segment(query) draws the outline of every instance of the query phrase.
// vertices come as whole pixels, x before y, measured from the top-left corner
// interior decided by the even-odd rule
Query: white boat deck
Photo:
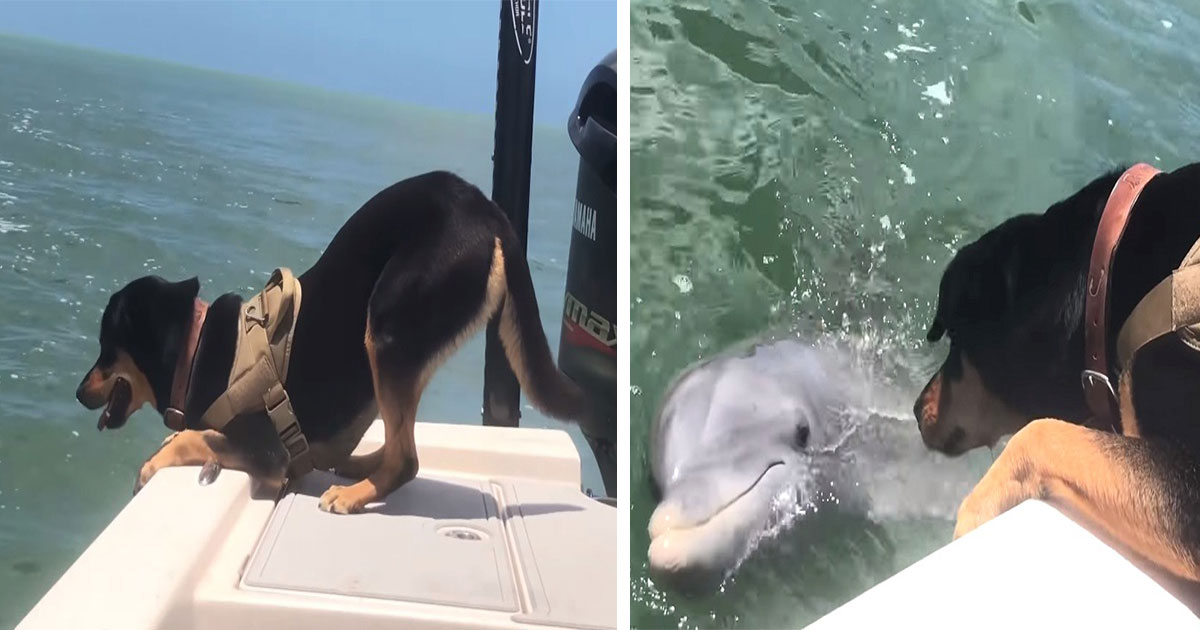
[[[124,630],[270,628],[610,628],[616,626],[617,510],[580,493],[580,459],[569,437],[560,431],[417,423],[417,441],[422,471],[416,479],[357,516],[333,515],[317,510],[317,497],[336,477],[314,471],[278,502],[252,498],[250,477],[227,469],[209,486],[197,485],[198,467],[164,469],[132,500],[18,626],[20,630],[76,628]],[[368,451],[382,443],[382,424],[376,421],[358,448]]]
[[[920,560],[809,626],[809,630],[834,630],[868,628],[976,629],[1057,628],[1169,629],[1200,628],[1200,621],[1181,603],[1137,567],[1082,526],[1042,501],[1026,501],[967,535]]]

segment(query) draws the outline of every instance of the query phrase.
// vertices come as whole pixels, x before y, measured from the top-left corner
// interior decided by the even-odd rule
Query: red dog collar
[[[206,317],[208,305],[199,298],[195,298],[193,316],[190,329],[184,345],[179,354],[174,372],[169,404],[163,414],[164,425],[175,431],[181,431],[185,429],[184,411],[199,335]]]
[[[1120,176],[1109,196],[1098,226],[1090,260],[1085,308],[1085,363],[1081,377],[1086,403],[1097,420],[1108,423],[1119,429],[1119,409],[1116,394],[1108,375],[1107,348],[1107,294],[1111,279],[1110,272],[1115,251],[1126,225],[1133,206],[1147,183],[1161,171],[1145,163],[1140,163],[1131,167]]]

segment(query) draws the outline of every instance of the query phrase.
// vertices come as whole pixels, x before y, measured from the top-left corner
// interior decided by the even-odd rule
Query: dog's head
[[[926,337],[931,342],[949,338],[948,356],[920,394],[913,409],[927,447],[955,456],[978,446],[990,446],[1038,416],[1071,417],[1082,403],[1077,368],[1071,367],[1082,359],[1082,339],[1076,327],[1082,316],[1083,279],[1078,275],[1077,252],[1065,250],[1066,244],[1051,256],[1045,239],[1058,237],[1046,231],[1040,215],[1022,215],[1008,220],[958,252],[948,266],[941,280],[936,314]]]
[[[194,302],[199,290],[199,280],[194,278],[178,282],[169,282],[158,276],[146,276],[133,281],[112,295],[102,316],[99,336],[100,354],[77,388],[76,397],[88,410],[106,406],[98,424],[98,429],[122,427],[132,413],[148,403],[161,412],[167,404],[177,356],[191,326]]]

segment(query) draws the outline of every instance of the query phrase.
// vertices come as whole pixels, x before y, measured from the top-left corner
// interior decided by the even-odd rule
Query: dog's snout
[[[960,427],[954,427],[949,434],[938,450],[950,456],[958,455],[964,452],[962,446],[967,436],[965,431]]]
[[[87,409],[96,409],[100,407],[105,403],[104,398],[100,389],[101,382],[94,367],[85,376],[77,388],[76,393],[77,400]]]
[[[929,381],[915,401],[913,411],[922,440],[929,449],[951,455],[955,449],[959,448],[966,436],[964,430],[953,423],[938,422],[945,419],[940,417],[941,413],[943,378],[940,370]]]

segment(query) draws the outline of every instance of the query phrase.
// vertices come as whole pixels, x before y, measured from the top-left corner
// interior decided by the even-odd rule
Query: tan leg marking
[[[320,497],[320,508],[325,511],[344,514],[360,512],[368,503],[381,500],[394,490],[415,477],[419,467],[414,437],[415,404],[403,404],[388,395],[380,397],[380,411],[384,421],[385,443],[379,451],[380,455],[377,467],[364,479],[352,485],[333,485]]]
[[[164,441],[160,449],[149,458],[141,468],[135,487],[135,493],[145,486],[157,471],[167,467],[197,465],[201,465],[213,462],[219,463],[223,468],[247,470],[248,466],[237,450],[230,447],[227,437],[217,431],[209,430],[202,431],[186,430],[169,435]]]
[[[366,347],[373,377],[376,396],[385,430],[384,446],[377,451],[379,462],[371,473],[359,482],[349,486],[333,485],[321,495],[319,506],[324,511],[345,514],[358,513],[369,503],[380,500],[392,491],[415,477],[419,466],[413,433],[414,429],[416,402],[419,398],[419,391],[415,391],[414,383],[382,383],[378,368],[374,343],[368,330],[366,338]],[[363,458],[377,456],[373,453]]]
[[[1137,439],[1114,435],[1055,419],[1042,419],[1032,422],[1013,436],[997,460],[960,506],[954,538],[962,536],[1026,499],[1034,498],[1046,500],[1087,526],[1109,544],[1134,556],[1189,580],[1200,580],[1200,569],[1172,532],[1170,501],[1157,488],[1155,480],[1146,476],[1136,466],[1136,455],[1125,461],[1120,454],[1120,441]]]

